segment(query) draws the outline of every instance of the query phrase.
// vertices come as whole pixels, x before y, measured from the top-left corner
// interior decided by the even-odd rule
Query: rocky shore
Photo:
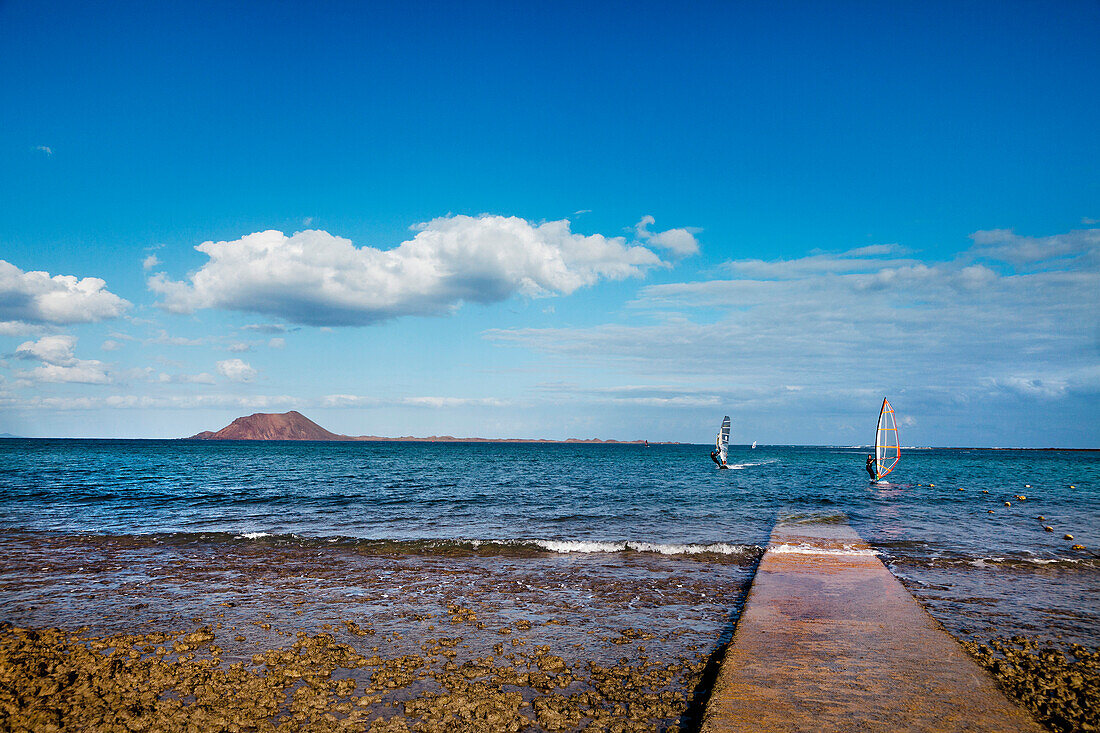
[[[0,616],[11,623],[0,628],[0,730],[217,731],[575,731],[679,731],[696,729],[706,696],[707,661],[727,635],[752,573],[748,559],[735,556],[676,558],[644,553],[514,556],[393,555],[330,546],[266,544],[247,540],[172,543],[164,538],[12,537],[0,562]]]
[[[337,642],[332,632],[298,633],[292,643],[237,660],[225,655],[219,641],[226,636],[238,642],[244,637],[220,624],[184,631],[91,636],[54,629],[5,628],[0,634],[0,719],[5,730],[42,732],[83,729],[111,731],[342,731],[500,731],[543,730],[674,731],[693,727],[692,697],[703,672],[703,661],[651,662],[643,655],[608,666],[563,658],[547,647],[497,642],[497,655],[456,662],[463,636],[427,638],[420,653],[389,657],[377,654],[377,648]],[[476,623],[476,613],[455,607],[456,624]],[[374,632],[349,619],[344,625],[356,635],[370,638]],[[621,634],[624,646],[647,634],[630,628]]]
[[[1100,650],[1091,650],[1079,644],[1063,645],[1054,641],[1018,636],[1008,638],[996,638],[987,643],[963,642],[964,646],[981,665],[993,674],[1004,691],[1029,710],[1042,724],[1059,733],[1100,730]]]

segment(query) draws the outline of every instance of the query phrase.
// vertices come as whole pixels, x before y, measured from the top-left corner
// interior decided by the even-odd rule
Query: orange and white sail
[[[880,412],[877,429],[875,447],[875,462],[876,480],[880,480],[893,470],[900,458],[900,446],[894,411],[888,399],[884,398]]]

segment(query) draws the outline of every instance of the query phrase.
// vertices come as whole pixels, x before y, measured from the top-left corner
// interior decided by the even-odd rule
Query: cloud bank
[[[1033,239],[998,230],[974,233],[974,246],[948,262],[921,262],[892,244],[786,260],[743,259],[726,263],[731,278],[645,286],[631,305],[639,315],[627,322],[579,328],[489,330],[486,338],[555,355],[569,363],[600,367],[608,373],[659,380],[675,374],[690,384],[752,398],[833,401],[833,406],[900,390],[941,405],[975,404],[982,398],[1053,400],[1084,394],[1095,400],[1100,387],[1100,229]]]
[[[418,226],[415,237],[390,250],[354,246],[351,241],[319,230],[302,231],[289,236],[277,231],[258,232],[234,241],[206,242],[196,248],[210,259],[186,281],[177,281],[160,272],[149,279],[149,288],[161,296],[160,305],[171,312],[188,313],[207,307],[270,315],[296,323],[319,326],[362,326],[401,316],[446,314],[466,302],[487,304],[502,301],[516,294],[537,297],[568,294],[601,281],[639,277],[652,268],[666,265],[653,250],[622,238],[573,233],[568,219],[536,224],[518,217],[488,216],[446,216]],[[642,227],[649,242],[681,255],[698,251],[693,235],[681,229],[652,234]]]
[[[50,276],[47,272],[35,271],[25,272],[7,261],[0,260],[0,325],[9,324],[59,325],[94,322],[121,316],[130,306],[129,302],[106,290],[104,280],[93,277],[78,278],[70,275]]]

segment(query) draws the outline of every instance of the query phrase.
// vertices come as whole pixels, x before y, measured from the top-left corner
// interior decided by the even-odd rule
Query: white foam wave
[[[236,539],[257,539],[262,537],[271,536],[270,533],[264,532],[248,532],[237,536]]]
[[[729,466],[729,468],[737,470],[743,469],[748,467],[761,466],[777,462],[778,459],[770,459],[766,460],[753,462],[748,462],[736,463]]]
[[[575,541],[537,540],[533,543],[555,553],[612,553],[628,551],[656,553],[666,555],[698,554],[707,553],[730,555],[741,554],[756,548],[752,546],[723,543],[699,544],[656,543],[632,541],[618,542],[594,541]]]
[[[827,548],[809,545],[796,545],[782,544],[767,551],[783,554],[797,554],[843,556],[878,556],[878,552],[872,549],[862,548],[856,548],[846,544],[840,548],[833,547]]]

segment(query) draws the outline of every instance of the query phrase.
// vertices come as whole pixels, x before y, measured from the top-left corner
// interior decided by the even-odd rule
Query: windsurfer
[[[720,461],[718,450],[714,450],[710,452],[710,456],[714,462],[720,469],[724,468],[728,468],[724,461]]]
[[[875,460],[873,455],[868,455],[866,463],[866,469],[872,481],[877,480],[877,477],[875,467]]]

